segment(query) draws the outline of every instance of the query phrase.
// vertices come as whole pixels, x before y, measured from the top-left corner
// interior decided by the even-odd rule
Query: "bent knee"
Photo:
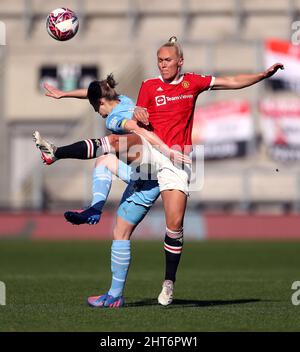
[[[174,219],[170,221],[167,221],[166,223],[166,227],[171,231],[178,231],[182,230],[183,226],[183,220],[180,218],[176,219]]]
[[[108,167],[114,164],[117,160],[116,156],[113,154],[105,154],[107,155],[103,155],[97,158],[95,163],[95,167],[102,165]]]
[[[97,158],[95,162],[95,167],[102,165],[106,165],[106,161],[109,154],[105,155],[103,155]]]
[[[130,238],[130,233],[126,231],[120,231],[119,229],[115,228],[113,231],[113,239],[116,240],[129,240]]]
[[[108,139],[111,147],[115,149],[117,149],[117,148],[119,144],[119,136],[114,134],[112,134],[108,136]]]

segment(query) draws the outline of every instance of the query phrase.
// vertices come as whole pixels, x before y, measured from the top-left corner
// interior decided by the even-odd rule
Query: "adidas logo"
[[[158,90],[156,91],[162,91],[164,90],[160,87],[156,89]]]

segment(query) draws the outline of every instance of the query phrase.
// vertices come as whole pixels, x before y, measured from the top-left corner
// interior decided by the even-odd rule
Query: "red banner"
[[[288,41],[281,40],[275,39],[270,39],[265,42],[265,67],[267,68],[275,63],[279,62],[284,64],[284,71],[279,70],[276,74],[266,81],[267,84],[271,84],[272,89],[289,89],[300,93],[300,45],[294,45]]]
[[[268,148],[269,153],[274,159],[286,161],[295,160],[300,160],[300,101],[297,99],[267,99],[260,103],[261,124],[264,141]]]
[[[250,106],[247,101],[227,101],[225,102],[214,103],[199,108],[195,111],[193,131],[193,144],[204,144],[205,159],[216,159],[240,156],[246,155],[248,151],[247,148],[248,143],[254,139],[254,129],[251,117]]]

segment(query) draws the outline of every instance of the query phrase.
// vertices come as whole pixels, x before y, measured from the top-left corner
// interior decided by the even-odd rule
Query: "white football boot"
[[[49,165],[50,165],[56,161],[57,159],[54,154],[57,148],[51,143],[41,137],[40,133],[36,130],[33,134],[33,140],[35,143],[37,148],[40,150],[42,159],[44,164]]]
[[[163,282],[162,289],[162,290],[158,297],[158,303],[164,306],[167,306],[171,304],[173,300],[173,293],[174,285],[172,281],[170,280],[166,280]]]

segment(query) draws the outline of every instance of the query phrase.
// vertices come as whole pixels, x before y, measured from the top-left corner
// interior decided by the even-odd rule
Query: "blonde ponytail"
[[[163,47],[174,47],[176,50],[178,57],[183,59],[183,52],[181,47],[178,42],[178,40],[176,36],[173,36],[169,38],[168,42],[167,42],[160,47],[158,51]]]

